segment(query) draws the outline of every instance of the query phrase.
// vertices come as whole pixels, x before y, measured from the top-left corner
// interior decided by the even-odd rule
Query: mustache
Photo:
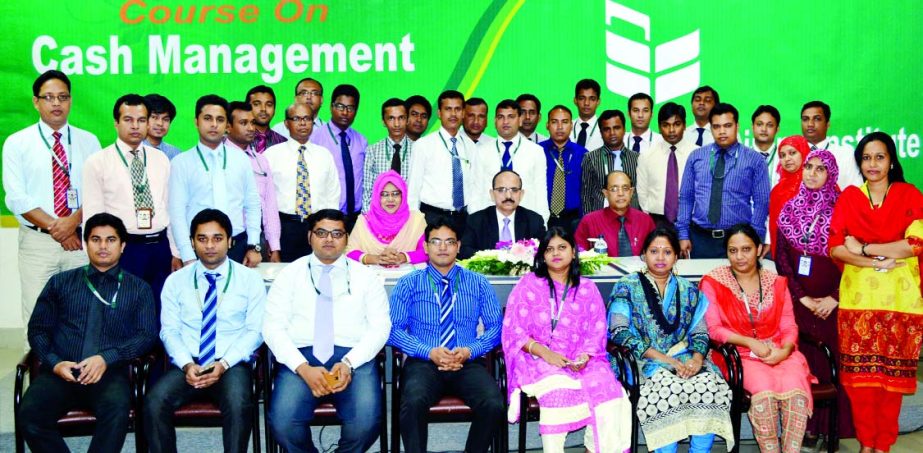
[[[503,203],[514,203],[514,200],[509,198],[503,201]]]

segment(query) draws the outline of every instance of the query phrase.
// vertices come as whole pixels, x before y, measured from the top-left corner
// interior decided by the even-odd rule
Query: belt
[[[157,233],[146,234],[144,235],[128,234],[127,242],[133,243],[150,244],[158,243],[162,241],[167,239],[166,228]]]
[[[468,212],[467,211],[467,207],[463,207],[458,210],[444,209],[421,202],[420,205],[420,211],[426,210],[429,211],[434,211],[446,214],[454,215]]]
[[[709,236],[714,239],[724,239],[727,230],[723,229],[708,229],[701,226],[695,223],[691,223],[691,227],[696,230]]]
[[[34,231],[50,235],[50,230],[43,228],[38,227],[34,225],[23,225],[26,227]],[[75,231],[75,235],[76,233],[80,238],[82,231],[82,227],[77,227]]]
[[[290,214],[279,212],[280,221],[299,223],[306,223],[309,217],[302,217],[298,215]]]

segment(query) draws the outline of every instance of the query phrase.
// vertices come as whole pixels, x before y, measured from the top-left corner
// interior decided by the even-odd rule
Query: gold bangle
[[[534,340],[530,340],[530,342],[527,348],[527,351],[529,354],[534,356],[534,354],[532,351],[532,349],[537,342]]]

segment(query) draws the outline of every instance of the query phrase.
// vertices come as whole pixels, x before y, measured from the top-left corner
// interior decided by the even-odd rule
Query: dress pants
[[[486,369],[486,360],[482,358],[465,363],[462,369],[457,371],[440,371],[432,361],[419,359],[409,358],[404,365],[400,378],[401,391],[400,418],[400,429],[405,453],[423,453],[427,452],[428,410],[445,394],[457,395],[471,408],[474,414],[473,421],[469,430],[465,451],[470,453],[487,451],[500,426],[504,421],[504,399],[497,384]]]
[[[172,254],[165,230],[159,234],[145,235],[130,235],[119,263],[125,271],[134,275],[145,281],[151,286],[157,310],[157,317],[159,321],[161,292],[165,281],[172,271]]]
[[[280,223],[281,227],[280,242],[280,258],[282,262],[292,262],[311,253],[311,247],[308,238],[309,229],[307,221],[297,220],[297,216],[280,213]]]
[[[107,369],[97,384],[87,385],[67,382],[50,371],[43,370],[31,384],[23,397],[19,415],[23,428],[23,435],[31,451],[38,453],[57,453],[70,451],[57,428],[57,421],[73,408],[89,408],[96,417],[96,426],[88,451],[92,453],[100,452],[121,452],[129,425],[129,412],[131,408],[130,391],[127,368],[122,366]]]
[[[556,226],[562,228],[567,231],[572,235],[574,234],[581,218],[579,209],[563,210],[559,216],[550,215],[548,222],[548,229]]]
[[[227,256],[235,262],[242,263],[247,251],[247,242],[248,236],[246,232],[241,233],[232,237],[232,243]]]
[[[716,238],[706,230],[694,224],[690,224],[689,233],[689,238],[692,244],[691,258],[695,259],[702,258],[727,258],[726,248],[724,246],[724,238]]]
[[[429,224],[433,224],[438,217],[443,217],[449,220],[460,234],[465,231],[468,213],[465,207],[457,211],[452,211],[443,209],[423,203],[420,203],[420,212],[424,214],[426,223]]]

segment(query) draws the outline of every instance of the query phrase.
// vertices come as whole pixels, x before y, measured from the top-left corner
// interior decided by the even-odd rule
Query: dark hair
[[[113,116],[116,122],[119,122],[120,116],[119,110],[122,105],[134,106],[143,105],[148,112],[147,116],[151,115],[150,114],[148,106],[144,98],[137,94],[127,94],[118,98],[115,102],[113,110]]]
[[[695,95],[711,91],[712,95],[716,104],[720,103],[719,93],[714,89],[708,85],[703,85],[695,90],[691,95],[690,102],[694,101]]]
[[[297,97],[298,91],[298,87],[301,83],[308,82],[314,82],[320,87],[321,95],[323,95],[323,86],[320,81],[310,77],[305,77],[300,80],[296,83],[294,87],[295,94]]]
[[[420,95],[412,95],[405,100],[404,103],[409,115],[410,108],[414,105],[419,105],[423,106],[426,111],[428,117],[432,117],[432,106],[428,100],[424,97]]]
[[[145,96],[144,98],[149,110],[149,115],[166,113],[171,119],[171,121],[176,118],[176,107],[169,99],[159,94],[153,93]]]
[[[344,230],[346,226],[346,218],[344,213],[337,209],[331,209],[323,209],[313,212],[307,219],[307,225],[309,230],[313,230],[317,223],[323,220],[337,221],[343,223]]]
[[[381,111],[381,115],[383,119],[384,119],[387,108],[400,107],[404,107],[406,112],[410,108],[405,105],[404,101],[397,98],[389,98],[382,104]]]
[[[520,187],[522,184],[522,178],[520,174],[515,171],[511,169],[505,169],[498,171],[494,176],[493,175],[491,188],[493,188],[496,184],[496,180],[501,174],[506,173],[511,173],[517,176],[520,180]]]
[[[622,121],[623,126],[626,125],[626,119],[625,114],[621,111],[617,109],[609,109],[602,112],[599,117],[598,122],[601,123],[612,118],[618,118]]]
[[[360,103],[360,94],[358,90],[354,85],[348,84],[340,84],[335,87],[332,95],[331,99],[335,101],[339,96],[345,96],[354,98],[355,102],[355,106],[357,111]]]
[[[232,226],[229,217],[223,212],[217,209],[207,208],[197,213],[192,219],[190,229],[190,238],[194,238],[196,233],[197,228],[201,225],[211,222],[216,222],[225,231],[225,235],[230,239],[232,235]]]
[[[582,79],[576,83],[575,88],[575,92],[574,97],[578,96],[579,92],[583,90],[590,89],[595,91],[597,97],[600,97],[601,93],[601,89],[600,84],[596,81],[592,79]]]
[[[711,110],[708,115],[709,121],[710,123],[714,117],[729,113],[731,113],[734,119],[735,123],[739,122],[739,113],[737,109],[732,105],[727,103],[717,103]]]
[[[472,106],[480,106],[482,105],[486,107],[488,106],[486,102],[483,98],[475,97],[473,97],[468,99],[464,102],[465,107]]]
[[[239,101],[234,101],[229,103],[228,116],[228,121],[233,123],[233,113],[235,110],[239,110],[247,112],[252,112],[252,107],[250,103]]]
[[[747,223],[739,223],[726,230],[723,242],[723,244],[726,251],[728,247],[730,238],[737,234],[743,234],[751,240],[757,248],[762,244],[762,239],[753,227]],[[757,256],[757,268],[761,270],[762,266],[759,256]]]
[[[522,110],[518,103],[511,99],[504,99],[497,104],[495,108],[495,113],[502,109],[512,109],[516,111],[518,115],[522,115]]]
[[[454,90],[446,90],[439,95],[437,99],[437,107],[441,109],[443,101],[447,99],[460,99],[464,105],[465,100],[464,96],[461,92]]]
[[[71,83],[67,75],[60,71],[56,70],[47,70],[36,78],[32,86],[33,96],[38,97],[40,91],[42,86],[43,85],[50,80],[56,79],[62,81],[66,86],[69,93],[71,90]]]
[[[195,116],[197,119],[202,110],[206,105],[214,105],[219,106],[223,108],[227,117],[229,108],[227,100],[217,95],[213,94],[209,94],[201,97],[197,100],[195,108]]]
[[[822,111],[827,121],[829,122],[831,114],[830,106],[827,104],[819,100],[815,100],[805,103],[801,110],[801,115],[806,110],[810,108],[820,108]]]
[[[427,242],[430,238],[431,232],[443,227],[449,228],[456,235],[456,239],[460,240],[462,235],[460,231],[456,226],[453,221],[446,216],[442,215],[437,215],[431,222],[427,222],[427,225],[424,231],[424,237]]]
[[[98,227],[108,226],[114,229],[121,242],[126,242],[128,238],[127,230],[122,220],[119,218],[109,213],[103,212],[92,215],[85,223],[83,233],[83,238],[84,242],[88,242],[92,232],[92,230]]]
[[[680,252],[680,245],[678,236],[675,228],[668,226],[659,226],[649,233],[644,240],[641,249],[641,254],[646,253],[654,240],[661,237],[666,238],[670,245],[673,249],[673,253],[677,256]]]
[[[778,109],[771,105],[760,105],[754,112],[751,117],[751,123],[755,121],[757,117],[764,113],[770,114],[775,120],[778,126],[781,122],[781,117],[780,113]]]
[[[567,242],[572,248],[574,252],[574,259],[572,260],[568,274],[568,282],[572,285],[574,290],[579,286],[580,280],[580,263],[575,240],[573,235],[566,230],[558,226],[550,227],[540,242],[534,259],[533,270],[536,276],[545,278],[551,288],[554,284],[548,271],[547,264],[544,257],[545,252],[548,247],[550,242],[554,237],[558,237]]]
[[[248,90],[245,98],[248,103],[251,101],[251,96],[255,94],[263,93],[268,94],[272,97],[273,103],[277,100],[273,89],[265,85],[258,85]]]
[[[535,103],[537,111],[540,112],[541,110],[541,103],[539,99],[534,95],[529,93],[525,93],[518,96],[515,101],[518,105],[525,101],[531,101]]]
[[[658,124],[666,122],[673,116],[678,116],[681,121],[685,124],[686,120],[686,111],[684,107],[674,102],[667,102],[659,108],[658,117]]]
[[[856,146],[854,153],[855,162],[861,173],[861,165],[864,148],[872,141],[878,141],[882,143],[886,146],[890,161],[892,165],[888,172],[888,180],[890,183],[897,182],[906,182],[904,177],[903,170],[896,152],[896,146],[891,136],[884,132],[879,131],[875,131],[863,137]],[[866,180],[865,175],[863,174],[863,180]]]
[[[557,104],[548,111],[548,115],[550,119],[550,117],[551,113],[556,110],[562,110],[566,112],[573,119],[573,115],[571,110],[567,107],[561,104]]]
[[[636,93],[630,97],[627,103],[627,108],[630,113],[631,107],[632,102],[639,100],[644,100],[648,101],[653,110],[654,103],[652,97],[646,93],[640,92]]]

